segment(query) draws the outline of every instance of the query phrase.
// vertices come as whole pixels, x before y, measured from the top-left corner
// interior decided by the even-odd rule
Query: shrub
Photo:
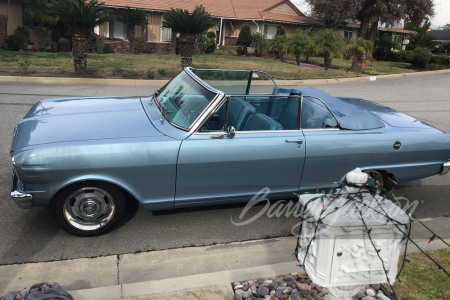
[[[414,57],[414,52],[410,50],[406,50],[402,51],[396,52],[396,59],[395,61],[411,63],[413,61]]]
[[[267,49],[268,43],[267,41],[261,33],[254,33],[252,36],[252,46],[255,50],[255,52],[257,56],[261,56]]]
[[[273,39],[269,42],[269,44],[268,48],[271,53],[275,53],[280,60],[282,61],[284,60],[284,56],[287,52],[288,48],[288,43],[286,35],[275,35]]]
[[[420,69],[425,68],[430,61],[432,56],[428,49],[420,47],[418,47],[413,50],[414,56],[413,60],[411,62],[413,68],[417,68]]]
[[[18,51],[19,49],[17,39],[18,38],[14,35],[8,35],[5,40],[5,42],[7,50],[14,51]]]
[[[64,38],[59,38],[57,43],[58,49],[58,50],[63,52],[67,52],[71,50],[70,43],[70,41],[68,39]]]
[[[40,26],[38,30],[39,35],[38,40],[39,48],[43,50],[44,51],[50,50],[53,51],[52,46],[51,31],[49,28]]]
[[[142,53],[144,51],[145,47],[145,41],[143,38],[139,37],[137,38],[135,38],[131,45],[131,51],[136,54]]]
[[[19,27],[15,30],[14,35],[8,35],[5,41],[8,50],[14,51],[23,50],[27,50],[30,34],[28,30],[23,27]]]
[[[97,36],[95,44],[95,51],[100,54],[104,53],[105,51],[105,44],[106,38],[103,36]]]
[[[430,62],[431,63],[441,65],[449,65],[450,63],[450,57],[445,55],[432,55]]]
[[[247,47],[251,46],[252,42],[252,38],[250,26],[248,25],[244,25],[241,30],[238,36],[237,45],[245,47]]]
[[[196,35],[195,47],[195,51],[197,54],[212,53],[214,52],[216,44],[215,43],[215,38],[216,36],[214,32],[204,32]]]
[[[146,73],[146,77],[149,79],[155,79],[156,77],[156,72],[154,68],[149,68]]]
[[[374,58],[378,60],[388,60],[393,52],[391,50],[393,46],[393,43],[392,38],[387,32],[381,34],[377,41],[374,53],[373,54]]]
[[[238,46],[224,45],[226,46],[219,45],[219,51],[228,56],[232,56],[236,53]]]
[[[248,48],[239,46],[236,48],[236,52],[238,56],[242,56],[247,54],[247,49]]]
[[[53,52],[57,52],[58,48],[57,43],[55,42],[51,42],[50,45],[50,51]]]
[[[168,75],[167,74],[167,73],[166,69],[158,69],[158,74],[162,76]]]

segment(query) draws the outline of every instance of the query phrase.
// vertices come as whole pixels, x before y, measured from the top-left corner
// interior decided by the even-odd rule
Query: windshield
[[[194,69],[195,74],[211,86],[222,91],[227,95],[256,94],[272,94],[276,86],[271,77],[267,74],[263,72],[257,71],[231,70],[196,69]]]
[[[216,93],[208,90],[192,78],[184,71],[176,77],[162,88],[154,95],[164,116],[172,123],[183,128],[188,129],[208,105],[215,97]]]

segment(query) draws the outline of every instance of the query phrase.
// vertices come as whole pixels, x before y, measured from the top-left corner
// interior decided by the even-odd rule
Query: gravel
[[[329,289],[318,285],[312,282],[304,272],[299,272],[267,278],[262,278],[250,280],[243,282],[234,282],[232,285],[235,292],[234,300],[254,300],[258,299],[271,300],[298,300],[302,299],[309,300],[328,300]],[[383,294],[380,284],[366,285],[352,298],[356,300],[385,300],[390,298]]]

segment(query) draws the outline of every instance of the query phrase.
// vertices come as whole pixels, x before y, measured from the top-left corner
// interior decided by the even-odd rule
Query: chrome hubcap
[[[103,189],[93,187],[91,188],[83,188],[76,191],[67,197],[63,207],[64,218],[74,227],[81,230],[96,230],[108,224],[114,215],[115,211],[115,205],[112,196]]]

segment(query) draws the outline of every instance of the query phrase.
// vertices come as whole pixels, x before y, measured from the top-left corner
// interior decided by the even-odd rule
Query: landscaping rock
[[[376,293],[374,289],[370,288],[369,287],[366,291],[367,296],[375,297],[376,295]]]
[[[366,295],[366,289],[364,288],[362,288],[356,295],[357,298],[360,299],[364,298]]]
[[[363,300],[377,300],[377,298],[370,296],[366,296],[361,299]]]
[[[311,291],[311,289],[312,289],[310,285],[303,283],[297,283],[296,286],[299,289],[297,290],[304,291]]]
[[[243,288],[243,285],[239,284],[240,285],[235,285],[234,288],[234,290],[241,289]]]
[[[269,289],[266,287],[259,287],[257,290],[257,294],[262,297],[264,297],[269,294]]]
[[[370,287],[372,288],[376,291],[380,290],[381,285],[379,284],[371,284]]]

